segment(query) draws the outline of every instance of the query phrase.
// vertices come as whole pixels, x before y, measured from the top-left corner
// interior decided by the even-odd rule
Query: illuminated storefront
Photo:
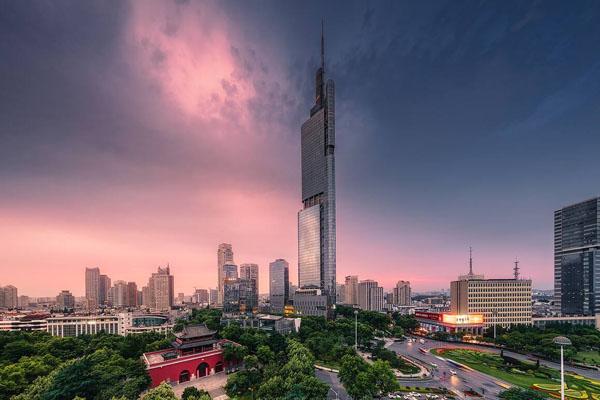
[[[480,335],[483,333],[484,325],[484,318],[483,314],[454,314],[442,312],[437,312],[415,311],[415,318],[419,321],[421,328],[429,332],[439,332],[456,333],[461,332],[474,335]]]

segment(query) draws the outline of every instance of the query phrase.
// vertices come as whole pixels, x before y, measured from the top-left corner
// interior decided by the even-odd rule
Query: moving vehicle
[[[456,375],[457,374],[455,370],[450,369],[449,371],[451,375]]]
[[[421,353],[426,354],[428,352],[427,349],[420,347],[419,350]]]

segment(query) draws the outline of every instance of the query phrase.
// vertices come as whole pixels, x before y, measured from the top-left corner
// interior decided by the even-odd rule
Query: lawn
[[[339,370],[341,366],[337,361],[326,361],[317,359],[315,362],[315,364],[320,366],[332,369]]]
[[[560,398],[560,378],[559,371],[544,367],[537,367],[534,363],[526,362],[521,362],[517,364],[507,365],[499,355],[493,353],[474,350],[458,349],[433,349],[433,353],[468,366],[476,370],[523,388],[533,388],[545,392],[553,397]],[[567,388],[566,395],[567,399],[589,399],[600,400],[600,382],[575,375],[565,374]]]
[[[581,351],[577,353],[576,354],[574,358],[573,358],[575,361],[593,365],[600,365],[600,352],[596,351]]]

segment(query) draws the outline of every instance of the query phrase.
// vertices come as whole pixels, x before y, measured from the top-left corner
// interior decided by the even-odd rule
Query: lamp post
[[[356,310],[354,310],[355,320],[355,351],[357,351],[357,319],[358,311]]]
[[[553,342],[558,345],[559,345],[561,350],[560,355],[561,377],[561,400],[564,400],[564,393],[565,389],[564,380],[564,346],[568,346],[572,344],[570,339],[566,337],[562,336],[558,336],[553,339]]]

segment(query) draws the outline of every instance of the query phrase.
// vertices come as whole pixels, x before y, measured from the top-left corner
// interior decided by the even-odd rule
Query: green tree
[[[377,360],[370,367],[370,371],[378,396],[384,396],[398,389],[399,385],[397,381],[396,377],[389,364],[385,361]]]
[[[182,400],[199,400],[204,396],[208,396],[208,392],[199,389],[195,387],[186,387],[183,392],[182,395]]]
[[[170,386],[166,383],[162,383],[162,384],[148,391],[142,398],[142,400],[178,400]]]
[[[284,378],[278,375],[272,377],[265,382],[261,385],[258,391],[258,398],[266,400],[275,400],[284,398],[287,392],[286,385]]]

